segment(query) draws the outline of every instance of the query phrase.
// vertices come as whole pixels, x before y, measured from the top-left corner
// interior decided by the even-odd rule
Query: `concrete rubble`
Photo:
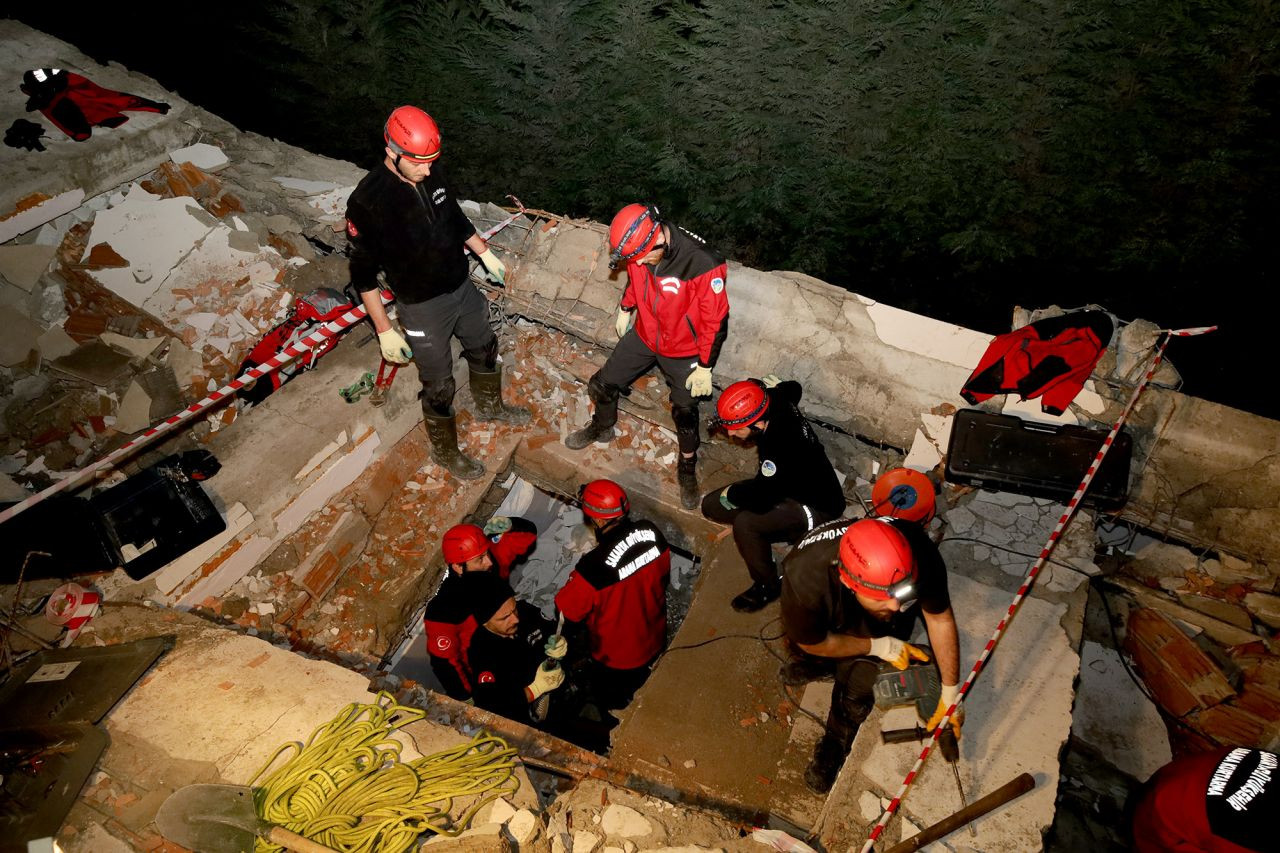
[[[213,407],[100,482],[108,486],[172,451],[210,449],[223,469],[205,485],[228,529],[139,582],[120,571],[90,579],[108,606],[76,642],[83,647],[174,631],[180,644],[105,720],[114,741],[59,837],[65,850],[158,849],[151,818],[167,791],[191,781],[246,781],[276,743],[301,737],[378,681],[407,699],[423,688],[386,667],[414,635],[421,607],[443,576],[438,537],[452,524],[504,512],[538,514],[544,543],[517,577],[519,592],[544,608],[586,542],[564,503],[587,477],[610,476],[692,561],[678,562],[672,583],[688,611],[645,690],[624,716],[607,764],[628,786],[581,778],[545,802],[529,796],[482,811],[469,836],[493,849],[599,851],[760,849],[741,830],[761,820],[832,849],[858,845],[918,752],[878,743],[885,713],[869,719],[830,798],[816,797],[801,781],[830,689],[823,682],[793,694],[777,683],[776,608],[748,618],[726,607],[747,573],[725,530],[681,508],[672,475],[676,440],[661,379],[646,376],[625,399],[616,442],[572,453],[560,441],[591,415],[584,385],[615,341],[611,320],[622,284],[605,265],[603,226],[540,213],[522,217],[492,240],[511,270],[505,290],[481,282],[499,326],[510,396],[534,410],[525,429],[475,424],[463,364],[456,365],[464,449],[487,464],[485,478],[461,484],[430,460],[411,369],[394,382],[385,407],[344,403],[338,392],[378,363],[368,329],[357,328],[304,375],[251,408],[238,401]],[[56,60],[104,85],[167,99],[169,114],[142,114],[81,144],[57,139],[42,154],[0,151],[0,301],[10,317],[0,349],[0,500],[16,501],[74,472],[234,378],[248,350],[310,289],[345,285],[343,207],[362,170],[244,132],[119,66],[97,66],[69,46],[8,20],[0,21],[8,76]],[[1181,747],[1232,742],[1277,747],[1280,549],[1280,424],[1177,393],[1177,371],[1166,364],[1130,420],[1135,447],[1130,499],[1121,511],[1079,510],[969,698],[960,769],[971,801],[1024,770],[1036,775],[1036,790],[976,824],[980,850],[1034,850],[1062,819],[1143,778]],[[768,372],[798,379],[856,515],[878,474],[903,463],[941,480],[958,393],[989,336],[888,307],[795,272],[763,272],[730,265],[734,326],[715,376],[720,384]],[[1065,508],[1053,500],[945,484],[932,531],[949,565],[966,667],[976,658]],[[1125,326],[1070,409],[1052,420],[1032,401],[996,398],[981,408],[1047,421],[1108,428],[1142,373],[1156,330],[1140,321]],[[958,809],[953,778],[939,760],[928,765],[889,832],[902,838]],[[714,437],[699,456],[705,488],[751,475],[752,453]],[[1202,668],[1193,673],[1133,665],[1154,641],[1194,644]],[[1153,703],[1196,678],[1213,679],[1215,700],[1176,710]],[[508,215],[494,204],[465,203],[480,229]],[[43,579],[22,588],[28,605],[57,586]],[[33,613],[22,626],[52,640],[54,628]],[[441,725],[428,739],[451,744],[463,735]],[[1017,311],[1013,327],[1060,310]],[[148,777],[148,762],[167,761],[159,784]],[[12,91],[0,103],[22,110]]]

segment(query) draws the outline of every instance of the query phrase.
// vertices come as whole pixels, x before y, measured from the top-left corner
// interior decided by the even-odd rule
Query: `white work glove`
[[[875,656],[889,663],[899,670],[905,670],[908,666],[911,659],[926,662],[930,659],[924,651],[908,643],[893,637],[879,637],[871,639],[870,653]]]
[[[533,681],[527,688],[532,695],[532,700],[536,700],[543,695],[561,686],[565,678],[564,670],[559,667],[549,670],[544,668],[540,665]]]
[[[378,333],[378,339],[382,357],[388,362],[395,364],[408,364],[412,356],[412,351],[403,337],[393,329],[389,329],[383,332]]]
[[[782,380],[774,374],[767,374],[762,378],[762,382],[765,387],[770,389],[776,387]]]
[[[506,271],[506,267],[490,248],[486,248],[484,252],[480,253],[479,258],[492,279],[501,285],[505,285]]]
[[[512,529],[512,523],[509,517],[499,516],[494,516],[483,526],[483,533],[488,537],[499,536],[508,532]]]
[[[552,660],[562,660],[567,654],[569,647],[567,640],[561,635],[553,635],[547,642],[544,649],[545,655]]]
[[[623,308],[619,308],[615,323],[615,330],[618,337],[622,338],[630,328],[633,317],[632,311]]]
[[[712,382],[712,368],[699,365],[693,368],[685,382],[686,387],[694,397],[710,397],[713,391]]]
[[[938,705],[927,725],[927,730],[931,732],[936,729],[948,709],[955,703],[959,696],[959,685],[945,685],[941,686],[941,694]],[[964,709],[960,706],[950,719],[949,723],[956,738],[959,739],[964,719]]]

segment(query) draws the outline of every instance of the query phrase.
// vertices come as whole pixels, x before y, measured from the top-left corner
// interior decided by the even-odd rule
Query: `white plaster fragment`
[[[939,449],[921,430],[917,429],[914,436],[912,446],[904,462],[904,466],[918,471],[927,473],[935,469],[942,460],[942,453]]]
[[[348,453],[336,462],[315,482],[310,485],[276,516],[277,536],[283,536],[299,528],[309,515],[325,506],[331,497],[355,480],[367,467],[380,443],[378,432],[372,432],[366,436]]]
[[[904,350],[917,353],[961,367],[970,368],[979,363],[993,336],[909,312],[857,295],[858,299],[864,304],[878,336],[886,344]]]
[[[196,143],[170,152],[170,160],[177,164],[190,163],[205,172],[216,172],[226,167],[230,162],[221,148],[207,143]]]
[[[652,832],[652,828],[648,821],[637,811],[628,807],[617,804],[611,804],[605,810],[602,816],[601,826],[607,835],[626,838],[645,836]]]
[[[0,243],[6,243],[15,237],[41,226],[81,206],[85,196],[84,189],[77,188],[60,194],[5,218],[0,218]]]

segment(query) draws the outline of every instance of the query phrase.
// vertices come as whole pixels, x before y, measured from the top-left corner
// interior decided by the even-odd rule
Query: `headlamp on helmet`
[[[839,550],[839,567],[841,580],[848,588],[871,599],[882,600],[896,599],[904,609],[917,600],[917,567],[913,553],[905,537],[890,521],[878,518],[855,521],[846,530],[841,539]]]
[[[661,224],[659,211],[654,205],[629,204],[616,214],[610,226],[609,235],[610,258],[609,263],[610,269],[617,269],[620,264],[650,252],[661,231]]]

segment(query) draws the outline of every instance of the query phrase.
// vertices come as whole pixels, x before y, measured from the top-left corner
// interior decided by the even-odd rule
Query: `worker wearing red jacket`
[[[661,220],[659,212],[653,205],[629,204],[615,216],[609,230],[610,266],[612,270],[625,261],[628,279],[614,325],[620,341],[604,365],[589,381],[588,393],[596,407],[590,424],[565,438],[565,446],[580,450],[593,442],[606,443],[613,439],[619,394],[657,363],[668,383],[679,449],[678,474],[682,504],[689,509],[697,507],[700,496],[696,476],[696,453],[700,443],[697,398],[712,395],[712,372],[727,334],[729,309],[726,260],[694,233]]]
[[[514,563],[528,554],[536,544],[537,530],[532,523],[522,518],[494,517],[483,529],[473,524],[459,524],[447,531],[442,541],[442,552],[448,568],[445,578],[436,594],[428,603],[424,618],[427,646],[433,671],[448,695],[459,700],[470,699],[473,683],[466,659],[467,648],[477,625],[461,579],[464,574],[474,572],[491,572],[506,581]]]
[[[584,555],[555,599],[556,606],[568,621],[581,624],[587,635],[590,652],[589,677],[580,681],[591,686],[598,706],[603,710],[615,710],[625,707],[648,676],[650,666],[661,650],[666,638],[666,598],[671,562],[669,548],[661,531],[651,522],[630,519],[627,494],[617,483],[601,479],[585,484],[580,493],[583,515],[598,540],[596,548]]]
[[[1140,853],[1175,851],[1182,853],[1244,853],[1276,849],[1276,822],[1280,804],[1280,758],[1276,753],[1255,749],[1224,749],[1178,758],[1157,771],[1134,796],[1138,801],[1132,824],[1134,849]]]

